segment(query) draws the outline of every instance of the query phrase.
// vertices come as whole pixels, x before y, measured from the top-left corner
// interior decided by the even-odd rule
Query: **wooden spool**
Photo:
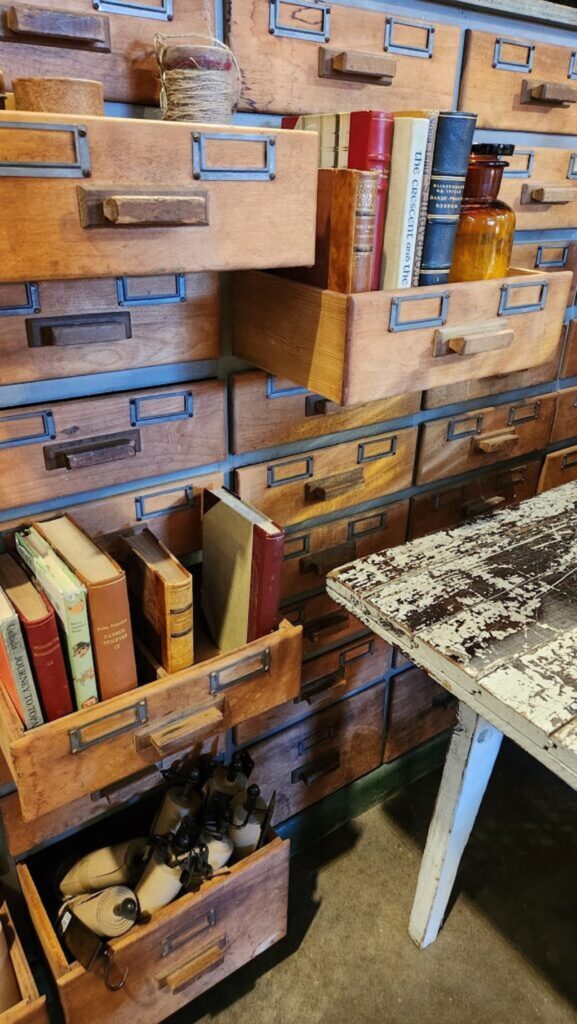
[[[20,78],[13,81],[14,103],[15,109],[38,112],[104,116],[104,99],[102,83],[90,80],[69,78]]]

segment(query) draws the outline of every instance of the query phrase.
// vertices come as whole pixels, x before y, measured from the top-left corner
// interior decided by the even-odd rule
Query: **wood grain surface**
[[[571,171],[574,150],[521,145],[516,147],[515,155],[508,158],[511,172],[526,172],[529,168],[530,158],[529,154],[533,154],[530,176],[508,177],[509,172],[505,172],[499,194],[499,198],[514,210],[516,217],[516,229],[521,230],[548,230],[558,228],[577,228],[577,182],[567,178]],[[526,193],[523,188],[536,189],[545,186],[566,186],[571,185],[575,191],[570,194],[574,197],[562,202],[544,202],[522,201]],[[525,114],[525,131],[528,129]],[[511,73],[516,78],[521,76]]]

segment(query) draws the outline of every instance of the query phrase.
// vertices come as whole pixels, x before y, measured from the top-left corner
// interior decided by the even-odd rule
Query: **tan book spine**
[[[375,238],[375,218],[379,179],[377,172],[340,169],[332,172],[335,176],[332,199],[328,280],[328,289],[345,293],[369,291],[371,287],[371,271]]]
[[[101,699],[105,700],[137,687],[137,676],[126,582],[124,571],[115,579],[99,584],[87,583],[89,614],[97,676]]]
[[[194,657],[193,634],[193,608],[192,579],[181,584],[165,584],[163,580],[156,576],[158,596],[157,609],[162,612],[162,622],[157,622],[157,629],[160,633],[161,662],[167,672],[173,673],[189,667],[193,664]]]

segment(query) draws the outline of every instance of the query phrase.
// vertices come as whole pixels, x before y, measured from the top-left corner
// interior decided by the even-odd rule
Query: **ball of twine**
[[[214,38],[193,34],[178,36],[157,35],[155,39],[161,81],[160,104],[162,119],[169,121],[190,121],[206,123],[230,124],[240,93],[241,80],[239,67],[233,53],[225,44]],[[188,67],[166,69],[165,62],[168,40],[201,40],[203,45],[194,47],[196,52],[205,51],[208,64],[219,62],[214,60],[215,54],[224,52],[230,56],[230,64],[228,68],[204,66],[196,60],[192,53],[187,58]]]

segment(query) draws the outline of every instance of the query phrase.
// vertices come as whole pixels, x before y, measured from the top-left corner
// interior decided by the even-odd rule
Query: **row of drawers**
[[[315,0],[225,0],[227,39],[240,65],[242,86],[240,110],[299,114],[373,108],[412,109],[420,106],[424,90],[431,108],[452,109],[459,62],[461,33],[457,25],[417,20],[359,6],[353,8]],[[158,79],[155,70],[154,34],[169,22],[172,35],[195,33],[214,35],[214,4],[209,0],[151,0],[145,4],[125,0],[37,0],[17,1],[0,12],[0,65],[5,70],[8,86],[12,78],[39,74],[57,76],[67,75],[103,80],[106,99],[150,104],[158,102]],[[530,37],[468,30],[459,108],[479,112],[479,127],[522,129],[526,131],[576,133],[577,59],[571,46],[553,46]],[[355,73],[344,72],[333,57],[340,53],[355,53]]]

